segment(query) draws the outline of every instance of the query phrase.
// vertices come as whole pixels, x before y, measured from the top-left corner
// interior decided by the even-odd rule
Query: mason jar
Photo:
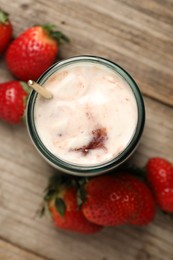
[[[100,57],[84,55],[70,58],[56,63],[52,66],[38,79],[37,83],[42,86],[45,87],[53,76],[59,75],[60,72],[70,70],[73,66],[79,68],[86,65],[92,70],[92,65],[95,70],[102,66],[103,72],[103,76],[100,72],[100,80],[109,69],[111,75],[115,74],[115,79],[118,78],[126,84],[130,90],[134,98],[136,104],[137,118],[134,126],[134,130],[124,148],[117,154],[111,158],[90,164],[91,155],[87,162],[87,156],[84,152],[88,153],[91,146],[85,145],[85,150],[75,148],[78,153],[79,163],[76,161],[68,160],[68,158],[62,157],[61,154],[56,154],[45,144],[48,136],[41,138],[38,130],[38,126],[36,126],[36,112],[39,94],[33,89],[28,98],[26,113],[26,119],[28,132],[32,142],[42,157],[51,165],[62,172],[79,176],[92,176],[102,174],[111,170],[121,165],[131,156],[138,144],[143,131],[145,120],[145,109],[143,99],[140,91],[135,81],[122,67],[111,61]],[[89,71],[87,76],[91,86],[95,79],[96,71]],[[114,89],[116,83],[111,85],[111,77],[107,76],[110,82],[108,88],[112,88],[112,99],[116,92]],[[127,118],[130,124],[130,115],[128,115],[128,111],[126,111],[122,114],[120,119]],[[63,95],[65,95],[69,88],[73,92],[73,83],[69,81],[70,86],[65,87]],[[97,141],[95,149],[99,149],[99,153],[103,153],[102,148]],[[110,125],[115,119],[115,114],[113,113],[109,117]],[[49,129],[51,125],[45,117],[45,127]],[[77,124],[77,121],[72,117],[69,119],[71,124]],[[86,157],[84,159],[86,163],[81,163],[79,154]],[[128,130],[128,123],[127,125],[123,122],[123,131]],[[100,83],[103,87],[105,92],[108,90],[101,80]],[[41,117],[48,112],[43,109]],[[61,124],[61,120],[56,120],[56,125]],[[80,133],[76,133],[76,138],[80,138]],[[109,102],[112,102],[111,97],[106,107],[109,107]],[[118,98],[116,104],[118,107],[118,102],[122,98]],[[50,102],[49,99],[41,103]],[[79,74],[83,70],[78,69]],[[68,121],[65,128],[68,129]],[[57,110],[57,114],[62,112]],[[54,104],[52,99],[51,106]],[[99,86],[97,83],[97,87],[99,90]],[[100,94],[102,90],[99,91],[98,94]],[[61,92],[64,90],[61,87]],[[104,158],[107,158],[107,153]],[[57,82],[57,89],[59,87]],[[89,144],[93,143],[91,140]],[[58,100],[61,100],[60,96]],[[117,123],[117,129],[119,126]],[[113,144],[114,140],[111,141]],[[94,133],[93,129],[92,133]]]

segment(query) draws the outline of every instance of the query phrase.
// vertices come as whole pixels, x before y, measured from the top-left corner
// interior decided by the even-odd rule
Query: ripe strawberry
[[[11,81],[4,83],[0,83],[0,119],[1,119],[10,123],[14,123],[16,124],[20,122],[24,115],[25,105],[25,101],[27,97],[28,93],[27,87],[26,83],[17,81]]]
[[[81,233],[90,234],[95,233],[101,230],[103,228],[100,226],[92,223],[87,220],[84,216],[81,210],[78,205],[77,200],[77,190],[75,187],[69,186],[66,184],[61,185],[59,182],[56,186],[56,181],[54,177],[55,182],[53,184],[53,189],[52,186],[48,188],[48,191],[45,199],[46,201],[54,223],[59,228]]]
[[[161,158],[157,157],[159,158],[152,158],[148,160],[146,167],[148,180],[151,185],[152,188],[155,195],[156,200],[160,208],[167,212],[173,212],[173,167],[171,163],[165,159]]]
[[[140,226],[149,224],[154,218],[156,213],[155,204],[155,202],[151,191],[147,185],[143,182],[137,178],[129,174],[125,173],[126,174],[121,173],[119,176],[119,178],[123,180],[137,192],[140,199],[141,204],[141,208],[140,213],[129,223],[131,224]]]
[[[141,198],[136,190],[132,186],[127,183],[125,179],[118,178],[114,176],[109,175],[100,176],[89,180],[85,187],[87,195],[86,201],[82,204],[82,210],[86,218],[90,221],[97,224],[105,226],[115,226],[125,224],[130,222],[138,217],[141,211]]]
[[[1,55],[7,46],[12,36],[12,27],[11,23],[8,18],[8,14],[3,11],[0,8],[0,53]]]
[[[35,26],[28,29],[12,42],[7,51],[6,57],[6,61],[9,68],[13,75],[22,80],[26,81],[30,79],[35,80],[49,67],[53,64],[55,60],[58,53],[59,47],[59,43],[63,41],[68,41],[68,39],[65,35],[60,32],[54,30],[54,26],[49,24],[41,26]]]

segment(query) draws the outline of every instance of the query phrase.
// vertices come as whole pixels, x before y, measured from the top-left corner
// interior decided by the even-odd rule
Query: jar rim
[[[101,163],[96,165],[90,165],[90,166],[74,164],[64,161],[53,154],[48,150],[41,140],[37,132],[36,127],[34,121],[34,108],[36,99],[38,95],[35,90],[32,90],[28,98],[26,110],[26,121],[28,132],[32,141],[34,145],[38,151],[44,158],[47,161],[53,166],[60,169],[65,172],[75,175],[88,176],[93,176],[107,171],[111,169],[116,167],[121,164],[132,154],[136,147],[139,141],[142,134],[145,122],[145,108],[143,98],[140,91],[138,86],[134,80],[129,73],[116,63],[104,58],[96,56],[84,55],[76,56],[56,63],[52,65],[49,69],[45,71],[37,81],[41,86],[45,83],[50,76],[63,67],[72,63],[84,61],[91,62],[99,63],[108,67],[115,71],[117,73],[126,81],[133,92],[136,101],[138,113],[138,118],[136,126],[135,132],[130,141],[126,147],[119,155],[112,159],[106,162]]]

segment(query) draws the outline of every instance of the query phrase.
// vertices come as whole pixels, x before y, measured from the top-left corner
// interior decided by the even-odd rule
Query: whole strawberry
[[[97,225],[90,222],[85,218],[77,202],[77,189],[67,183],[62,184],[58,182],[58,186],[56,183],[56,176],[55,176],[52,183],[49,187],[45,199],[47,206],[47,207],[51,214],[53,222],[54,222],[55,226],[59,227],[59,228],[72,231],[86,234],[90,234],[95,233],[101,230],[103,228],[99,225]]]
[[[12,36],[12,31],[13,31],[11,23],[8,17],[8,14],[0,9],[0,54],[2,54],[6,48]]]
[[[167,212],[173,212],[173,167],[171,163],[165,159],[157,157],[158,158],[152,158],[148,160],[146,167],[148,180],[152,188],[157,202],[159,207],[163,210]]]
[[[12,42],[7,51],[6,56],[6,60],[8,67],[12,74],[21,80],[26,81],[30,79],[35,80],[39,78],[41,74],[53,64],[57,56],[59,48],[59,43],[64,40],[64,41],[68,41],[68,39],[65,35],[60,32],[54,30],[54,26],[49,24],[41,26],[35,26],[28,29],[24,32]]]
[[[119,178],[126,182],[126,184],[137,192],[141,203],[141,208],[138,215],[132,220],[131,219],[130,224],[136,225],[140,226],[149,224],[154,219],[156,212],[155,202],[151,191],[148,186],[144,182],[130,174],[126,173],[121,173],[120,175],[119,173]]]
[[[25,106],[26,100],[28,93],[28,91],[26,83],[17,81],[11,81],[4,83],[0,83],[0,119],[1,119],[7,122],[16,124],[20,122],[24,115]]]
[[[129,223],[138,217],[141,211],[141,198],[136,190],[127,182],[123,179],[114,176],[108,175],[96,177],[88,181],[88,182],[85,186],[85,190],[87,194],[86,200],[82,206],[82,210],[86,218],[90,221],[97,224],[105,226],[115,226]]]

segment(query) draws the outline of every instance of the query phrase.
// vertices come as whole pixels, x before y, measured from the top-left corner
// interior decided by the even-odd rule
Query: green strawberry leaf
[[[51,33],[51,36],[55,39],[61,44],[65,42],[70,42],[70,40],[66,35],[59,31],[55,31]]]
[[[56,26],[52,24],[46,24],[42,25],[42,27],[50,37],[54,39],[60,44],[61,44],[65,42],[69,42],[70,41],[68,37],[66,35],[59,31],[56,31]]]
[[[24,96],[23,100],[25,109],[24,112],[23,116],[22,117],[23,123],[26,124],[26,106],[30,92],[31,92],[31,90],[27,84],[26,82],[20,81],[20,85],[21,85],[26,94],[26,96]]]
[[[30,94],[31,90],[31,89],[26,82],[20,81],[20,83],[23,89],[26,93],[26,94]]]
[[[48,186],[45,188],[44,193],[45,194],[44,199],[45,202],[48,202],[56,197],[58,193],[62,191],[65,187],[70,186],[71,186],[71,178],[68,176],[60,174],[55,174],[50,177]],[[61,208],[60,211],[61,212],[62,212]],[[59,210],[58,211],[59,213]]]
[[[83,186],[79,186],[81,187],[78,187],[77,194],[77,204],[79,208],[80,208],[85,201],[86,201],[87,197],[87,193]]]
[[[65,182],[64,177],[63,175],[59,174],[55,174],[50,177],[48,186],[45,190],[45,192],[49,192],[49,190],[55,191],[57,193],[59,191],[59,187]]]
[[[2,24],[8,24],[9,20],[8,17],[8,13],[5,12],[0,9],[0,24],[4,23]]]
[[[62,217],[64,217],[66,210],[66,206],[63,200],[64,199],[58,198],[56,198],[55,201],[55,206],[57,210]]]
[[[51,199],[54,195],[56,191],[55,189],[51,189],[47,190],[47,191],[44,197],[44,201],[48,202],[48,201],[52,200]]]

